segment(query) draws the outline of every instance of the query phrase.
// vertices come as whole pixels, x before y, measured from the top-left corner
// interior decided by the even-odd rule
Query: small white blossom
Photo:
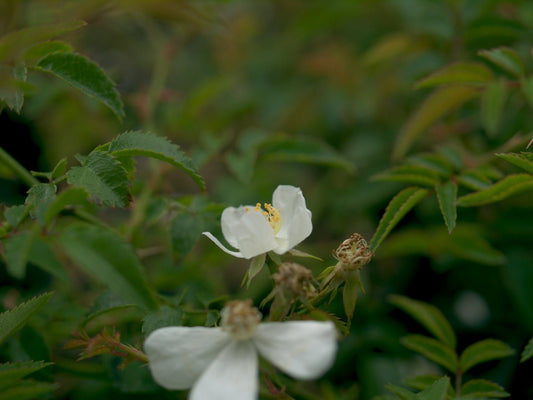
[[[213,235],[208,232],[202,232],[225,252],[234,256],[248,259],[273,250],[276,254],[284,254],[302,241],[312,233],[311,211],[307,209],[305,199],[300,189],[289,185],[279,185],[273,193],[272,204],[267,203],[262,206],[259,202],[254,206],[229,207],[224,210],[221,217],[222,232],[227,242],[239,251],[234,251],[227,248]]]
[[[151,333],[145,341],[144,348],[149,360],[149,367],[156,382],[167,389],[174,390],[182,390],[192,388],[189,394],[189,400],[253,400],[258,398],[258,353],[291,377],[304,380],[315,379],[324,374],[333,364],[337,349],[336,330],[332,321],[296,321],[259,323],[261,317],[258,311],[248,302],[235,301],[228,304],[222,311],[221,327],[210,328],[202,327],[168,327],[159,329]]]

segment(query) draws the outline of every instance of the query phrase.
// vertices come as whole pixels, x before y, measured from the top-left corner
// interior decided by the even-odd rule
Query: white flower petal
[[[310,235],[312,231],[312,215],[310,210],[306,206],[306,202],[301,190],[296,187],[288,185],[279,185],[274,192],[273,197],[273,207],[279,209],[282,219],[282,225],[280,231],[275,235],[278,242],[278,246],[274,251],[280,255],[291,249]]]
[[[268,322],[260,324],[253,340],[261,355],[281,370],[294,378],[305,380],[318,378],[326,372],[332,365],[335,359],[337,348],[337,334],[333,323],[329,321],[290,321],[286,322]]]
[[[211,240],[220,248],[225,252],[236,257],[243,258],[244,258],[244,256],[241,252],[235,251],[230,250],[223,245],[214,235],[209,232],[202,232],[202,234],[209,238]]]
[[[255,400],[258,396],[258,363],[257,352],[251,341],[242,341],[234,340],[228,345],[210,365],[200,378],[194,385],[189,396],[189,400]]]
[[[261,211],[257,210],[250,206],[246,212],[246,207],[238,207],[240,208],[229,207],[224,210],[221,217],[221,224],[223,235],[230,244],[240,250],[243,257],[248,259],[260,254],[265,253],[275,248],[277,245],[274,235],[274,231]]]
[[[191,387],[201,374],[231,340],[229,336],[219,328],[191,327],[165,327],[154,331],[149,335],[144,344],[144,348],[149,360],[149,367],[153,377],[156,382],[167,389],[176,390],[183,390]]]

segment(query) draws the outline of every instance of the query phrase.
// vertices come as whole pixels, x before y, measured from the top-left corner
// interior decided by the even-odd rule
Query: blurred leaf
[[[23,327],[24,325],[31,316],[39,311],[49,300],[52,294],[53,293],[46,293],[42,295],[31,299],[10,310],[4,312],[0,314],[0,343],[4,342],[6,338],[7,338]]]
[[[41,70],[52,73],[70,84],[81,91],[86,95],[92,97],[101,102],[111,109],[119,119],[124,118],[124,106],[115,85],[105,73],[97,64],[83,56],[75,53],[60,52],[56,52],[46,56],[39,61],[37,65]]]
[[[492,71],[483,64],[479,63],[471,63],[461,62],[448,65],[426,77],[418,81],[415,85],[417,89],[422,88],[461,83],[468,84],[480,85],[493,79]]]
[[[490,61],[494,64],[513,75],[517,77],[522,77],[525,72],[525,68],[524,63],[521,57],[514,49],[507,47],[501,47],[488,50],[479,50],[478,55]]]
[[[395,385],[388,383],[385,387],[390,391],[396,395],[399,399],[404,400],[415,400],[417,399],[416,394],[405,388]]]
[[[480,191],[463,196],[458,199],[458,205],[464,207],[477,206],[487,204],[505,199],[510,196],[528,191],[533,189],[533,176],[528,174],[517,174],[513,175],[510,175],[489,187]]]
[[[107,290],[97,297],[92,306],[87,316],[81,324],[82,327],[86,327],[93,321],[98,318],[107,314],[119,313],[124,314],[129,309],[137,309],[138,307],[130,301],[126,301],[116,293],[110,290]]]
[[[66,21],[68,22],[56,23],[47,25],[35,26],[22,29],[8,33],[0,38],[0,60],[8,58],[13,59],[30,46],[41,42],[45,42],[66,33],[80,28],[86,24],[82,21]]]
[[[403,310],[420,323],[431,333],[438,339],[448,346],[450,349],[454,349],[456,345],[456,339],[454,331],[442,313],[433,305],[398,295],[390,295],[388,299],[393,304]]]
[[[401,159],[410,149],[416,140],[423,134],[425,130],[440,118],[459,107],[466,102],[479,94],[478,90],[474,88],[465,86],[450,86],[440,88],[436,90],[428,97],[423,102],[414,114],[412,114],[402,128],[397,138],[393,151],[393,159]]]
[[[167,138],[139,131],[128,131],[118,136],[110,143],[108,151],[113,155],[118,157],[129,156],[142,156],[154,158],[164,161],[181,169],[189,175],[198,185],[203,191],[205,188],[205,183],[190,159],[176,144],[170,142]]]
[[[481,114],[481,119],[484,127],[491,136],[495,136],[503,114],[504,106],[507,96],[507,89],[505,80],[500,79],[493,82],[488,83],[481,97],[481,106],[480,110]]]
[[[440,183],[439,175],[432,170],[422,166],[414,165],[401,165],[382,172],[372,177],[373,180],[399,182],[420,185],[424,185],[432,187]]]
[[[416,390],[424,390],[431,386],[437,381],[442,378],[440,375],[417,375],[417,376],[406,378],[404,381],[405,384]],[[455,398],[455,391],[453,387],[449,384],[447,391],[447,398]]]
[[[528,343],[525,347],[521,354],[521,358],[520,361],[521,363],[526,361],[532,357],[533,355],[533,338],[531,338]]]
[[[19,384],[6,388],[0,393],[0,400],[28,400],[45,398],[55,390],[57,389],[57,385],[52,383],[40,382],[29,380],[22,380]]]
[[[42,227],[46,224],[46,219],[45,217],[49,207],[54,201],[56,197],[56,192],[57,188],[55,184],[45,183],[40,183],[33,186],[29,189],[25,204],[29,209],[31,217],[36,219]]]
[[[427,168],[442,177],[449,177],[453,173],[454,167],[450,162],[445,156],[439,154],[427,153],[423,153],[412,156],[407,159],[407,163],[411,165],[415,165]]]
[[[142,331],[145,337],[155,330],[160,328],[174,326],[181,326],[183,318],[183,312],[180,307],[179,309],[163,306],[155,311],[149,313],[145,316],[143,320]]]
[[[20,279],[24,278],[26,274],[26,266],[28,259],[30,250],[36,237],[37,233],[34,229],[33,231],[24,231],[14,236],[2,240],[4,248],[4,256],[6,263],[8,273],[15,278]]]
[[[403,190],[394,197],[389,203],[380,221],[375,233],[370,242],[370,248],[374,253],[381,243],[390,232],[403,217],[419,202],[427,195],[428,190],[415,187],[410,187]]]
[[[409,51],[413,49],[416,44],[410,36],[402,33],[394,33],[384,37],[384,38],[380,40],[367,51],[363,56],[362,61],[367,67],[371,67],[377,64],[388,63],[397,58],[402,57]]]
[[[506,344],[498,340],[492,339],[485,339],[468,346],[461,355],[459,360],[461,371],[465,372],[474,366],[481,363],[492,360],[507,357],[515,353],[513,349]]]
[[[230,153],[226,156],[225,160],[229,168],[241,182],[246,184],[250,182],[253,175],[257,157],[256,151],[249,151],[244,153]]]
[[[450,379],[447,377],[442,377],[434,383],[428,388],[421,392],[416,395],[416,400],[445,400],[447,392],[450,385]]]
[[[121,296],[124,300],[145,308],[155,308],[157,303],[152,292],[143,276],[142,266],[133,248],[121,237],[109,230],[96,226],[85,224],[77,224],[71,226],[63,232],[60,240],[67,255],[86,272],[94,278],[100,281]]]
[[[451,181],[444,184],[438,185],[436,187],[437,198],[439,203],[439,206],[449,233],[451,233],[455,227],[457,215],[456,211],[456,207],[457,185]]]
[[[7,363],[0,364],[0,387],[2,387],[9,383],[13,384],[15,381],[51,365],[52,363],[41,361],[27,361],[23,362],[19,362]]]
[[[481,190],[486,188],[490,186],[492,182],[486,175],[479,171],[475,170],[471,170],[469,171],[465,171],[460,174],[457,178],[458,182],[462,185],[472,190]]]
[[[15,206],[7,207],[4,210],[4,216],[9,223],[13,228],[17,227],[27,215],[27,208],[23,205],[19,205]]]
[[[127,174],[122,165],[109,154],[99,151],[92,151],[83,162],[81,167],[74,167],[69,170],[67,180],[69,184],[80,186],[86,189],[90,195],[100,201],[107,206],[115,206],[122,207],[128,205],[130,200]]]
[[[496,383],[487,380],[481,379],[474,379],[465,383],[461,388],[461,396],[469,396],[477,398],[503,398],[511,396],[509,393],[505,392],[503,387]]]
[[[45,217],[46,224],[50,224],[55,217],[64,209],[69,206],[76,205],[82,205],[87,203],[89,193],[82,187],[69,187],[58,194],[52,203],[51,203],[46,212]]]
[[[39,43],[27,49],[24,55],[24,61],[30,66],[34,66],[44,57],[50,54],[57,52],[70,52],[74,49],[67,43],[60,41],[48,41],[46,42]]]
[[[447,345],[439,341],[432,338],[420,335],[409,335],[404,337],[400,341],[404,346],[420,354],[442,366],[443,366],[453,373],[457,370],[458,363],[457,356],[454,350]]]
[[[170,229],[170,234],[172,242],[172,247],[175,253],[181,258],[186,256],[192,249],[203,230],[203,223],[200,215],[184,212],[186,213],[179,213],[172,221]]]
[[[49,243],[41,238],[37,237],[33,243],[29,252],[28,259],[29,262],[39,267],[45,271],[53,275],[66,283],[70,283],[70,279],[63,266],[52,249]]]
[[[521,89],[526,98],[529,103],[530,107],[533,107],[533,76],[529,77],[524,77],[521,81]]]
[[[497,153],[495,155],[501,158],[522,169],[531,174],[533,174],[533,162],[528,157],[523,154],[511,153]]]
[[[265,264],[266,258],[266,253],[262,253],[252,258],[249,266],[244,277],[241,285],[245,284],[248,289],[252,280],[261,270]]]
[[[18,113],[20,112],[24,103],[24,87],[27,86],[25,83],[27,79],[27,67],[23,64],[20,63],[13,66],[6,66],[0,65],[0,83],[2,84],[0,87],[0,100],[3,100],[8,107]]]
[[[342,168],[351,173],[356,169],[352,162],[346,159],[335,150],[325,143],[314,140],[309,138],[305,139],[280,138],[278,139],[271,139],[264,142],[260,147],[261,156],[268,160],[297,162],[304,163],[324,165],[332,167]]]

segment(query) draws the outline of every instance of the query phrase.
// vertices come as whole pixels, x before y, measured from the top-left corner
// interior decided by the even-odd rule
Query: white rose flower
[[[168,327],[159,329],[151,333],[145,341],[144,349],[148,357],[150,370],[155,381],[166,389],[181,390],[192,388],[189,394],[189,400],[253,400],[258,398],[258,353],[291,377],[304,380],[315,379],[324,374],[333,364],[337,349],[336,330],[332,321],[296,321],[259,323],[261,317],[258,311],[251,306],[251,302],[234,301],[229,303],[222,311],[221,327],[210,328],[202,327]]]
[[[273,193],[272,204],[265,203],[263,208],[259,202],[254,206],[229,207],[224,210],[221,217],[222,233],[229,244],[239,251],[234,251],[227,248],[213,235],[209,232],[202,232],[219,247],[227,253],[237,257],[249,259],[261,254],[273,251],[278,254],[284,254],[302,241],[312,233],[311,211],[307,209],[305,199],[300,189],[289,185],[279,185]]]

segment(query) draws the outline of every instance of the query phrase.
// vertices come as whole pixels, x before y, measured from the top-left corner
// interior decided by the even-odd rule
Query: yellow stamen
[[[282,220],[281,213],[280,215],[280,210],[274,207],[269,203],[265,203],[262,208],[261,203],[257,203],[252,211],[261,211],[263,215],[264,215],[276,234],[278,233],[281,228]],[[250,207],[245,207],[245,211],[248,212],[250,211]]]

